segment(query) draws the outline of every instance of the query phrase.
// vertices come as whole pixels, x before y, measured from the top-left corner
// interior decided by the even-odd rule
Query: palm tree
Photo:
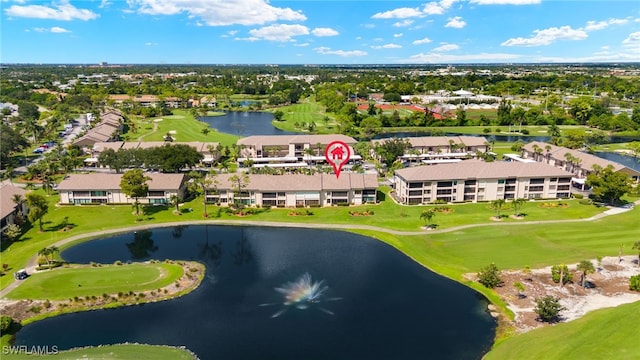
[[[175,210],[176,214],[179,214],[179,206],[181,199],[177,194],[172,194],[174,195],[171,195],[169,200],[171,205],[174,206],[175,206]]]
[[[428,229],[430,226],[429,224],[431,220],[435,215],[436,213],[434,209],[429,209],[427,210],[423,210],[420,216],[420,219],[424,219],[425,221],[425,225]]]
[[[552,148],[551,145],[548,144],[545,146],[546,154],[547,163],[549,163],[550,157],[550,152]]]
[[[496,214],[495,218],[499,219],[501,217],[500,212],[505,203],[505,200],[503,199],[497,199],[493,201],[492,200],[491,205],[494,210],[496,210]]]
[[[526,202],[526,199],[520,198],[516,198],[518,199],[513,199],[512,202],[514,210],[514,215],[517,216],[519,215],[519,211],[524,203]]]
[[[582,260],[577,266],[577,270],[582,272],[581,276],[580,285],[583,286],[585,285],[586,276],[590,273],[596,272],[594,266],[592,262],[588,260]]]
[[[50,246],[52,247],[47,247],[42,249],[38,251],[37,255],[39,255],[44,256],[47,263],[48,268],[51,269],[51,263],[53,260],[53,256],[57,253],[59,253],[59,249],[55,246]]]
[[[311,158],[313,155],[314,154],[313,149],[310,148],[310,147],[303,149],[303,153],[308,156],[307,160],[309,168],[310,171],[311,169],[311,162],[312,164]]]

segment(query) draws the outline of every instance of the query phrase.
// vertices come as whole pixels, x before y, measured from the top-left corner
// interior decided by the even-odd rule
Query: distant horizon
[[[520,63],[516,62],[494,63],[431,63],[427,64],[421,63],[405,63],[401,64],[389,63],[374,63],[370,64],[364,63],[319,63],[315,64],[309,63],[283,63],[279,64],[269,63],[114,63],[106,62],[84,63],[0,63],[0,67],[13,66],[82,66],[101,67],[105,68],[114,67],[143,66],[214,66],[229,67],[236,66],[259,67],[361,67],[433,67],[446,66],[451,67],[472,66],[476,67],[483,66],[493,67],[500,66],[598,66],[614,65],[629,66],[635,65],[640,66],[640,60],[624,62],[622,61],[600,62],[575,62],[553,63]]]
[[[354,0],[348,1],[292,0],[92,0],[2,0],[0,12],[1,48],[0,62],[7,64],[91,64],[103,62],[114,64],[216,64],[242,65],[257,64],[363,65],[422,64],[426,65],[489,64],[634,63],[640,61],[640,6],[634,1],[579,0],[575,1],[531,0]]]

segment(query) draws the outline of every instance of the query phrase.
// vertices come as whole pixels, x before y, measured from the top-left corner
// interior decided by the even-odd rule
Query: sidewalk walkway
[[[52,244],[53,246],[60,247],[68,243],[85,238],[94,237],[101,237],[112,234],[144,230],[163,227],[169,227],[191,225],[224,225],[247,226],[285,227],[300,228],[329,229],[351,230],[355,229],[364,230],[369,230],[387,233],[392,235],[411,236],[446,233],[477,227],[492,226],[509,226],[532,225],[562,223],[570,223],[594,221],[605,217],[630,211],[632,207],[626,208],[611,208],[601,213],[591,217],[583,219],[530,221],[506,223],[497,222],[489,223],[464,225],[438,230],[407,231],[393,230],[371,225],[335,224],[318,224],[263,221],[239,220],[201,220],[173,222],[150,224],[93,232],[76,235]],[[4,298],[7,294],[20,285],[23,281],[15,281],[0,291],[0,299]],[[31,275],[35,269],[37,256],[33,256],[29,261],[26,268]],[[633,204],[640,205],[640,199]]]

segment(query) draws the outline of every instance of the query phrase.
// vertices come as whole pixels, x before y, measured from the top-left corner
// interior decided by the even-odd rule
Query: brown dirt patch
[[[596,273],[587,275],[586,279],[592,284],[593,288],[583,288],[579,283],[582,272],[576,271],[576,264],[568,265],[569,269],[573,274],[574,281],[561,286],[551,280],[551,267],[532,270],[529,274],[522,270],[516,271],[502,271],[503,286],[495,289],[496,293],[507,303],[509,308],[515,313],[515,318],[512,324],[518,332],[523,332],[546,325],[536,319],[538,315],[534,312],[536,299],[551,295],[559,298],[561,304],[568,309],[560,313],[563,321],[570,321],[578,318],[593,310],[616,306],[626,303],[640,301],[640,293],[629,290],[629,276],[640,274],[640,268],[637,264],[637,256],[625,256],[622,262],[618,262],[618,257],[607,257],[602,260],[601,267],[593,260]],[[525,286],[524,297],[520,296],[514,285],[517,281]],[[465,274],[466,278],[475,279],[475,274]]]

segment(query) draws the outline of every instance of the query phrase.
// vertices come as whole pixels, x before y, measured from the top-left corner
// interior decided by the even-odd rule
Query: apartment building
[[[245,187],[241,187],[238,193],[238,183],[233,181],[234,174],[220,174],[215,177],[216,185],[207,196],[207,202],[218,203],[224,206],[238,202],[248,206],[303,207],[322,207],[336,205],[357,205],[376,202],[378,182],[375,174],[364,174],[343,172],[338,179],[334,174],[316,174],[312,175],[298,174],[273,175],[255,174],[248,174],[248,180]]]
[[[443,164],[413,167],[396,170],[394,176],[394,187],[396,195],[399,201],[405,204],[422,204],[431,203],[438,200],[449,202],[472,202],[522,198],[529,199],[545,199],[568,198],[571,194],[571,173],[542,163],[502,162],[485,162],[477,160],[470,160],[459,163]]]

